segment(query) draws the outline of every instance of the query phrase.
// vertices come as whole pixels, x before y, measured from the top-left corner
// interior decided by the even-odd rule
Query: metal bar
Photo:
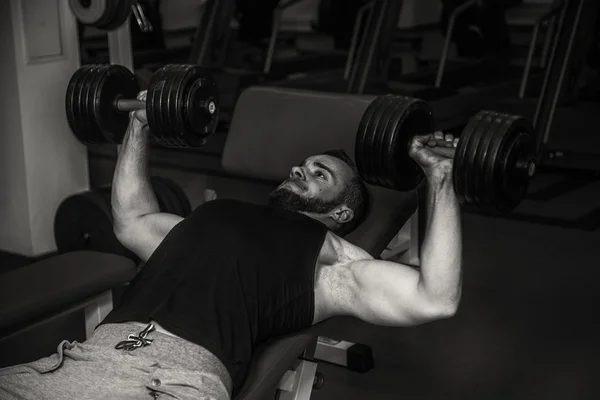
[[[547,143],[556,109],[560,96],[563,83],[567,68],[570,63],[571,54],[573,49],[573,44],[579,28],[584,1],[582,0],[579,6],[572,26],[572,30],[569,39],[565,56],[561,68],[557,84],[558,90],[556,90],[553,97],[546,127],[543,138],[543,144]]]
[[[368,71],[370,70],[372,63],[375,51],[377,46],[371,45],[369,49],[367,58],[365,71],[360,78],[359,86],[356,94],[363,94],[367,78],[369,75]],[[386,15],[385,10],[388,8],[384,6],[379,16],[377,23],[374,38],[375,36],[377,45],[379,45],[380,41],[380,35],[383,23],[383,20]],[[391,1],[397,1],[393,0]]]
[[[532,61],[535,50],[537,40],[541,23],[541,21],[539,21],[535,24],[533,32],[526,62],[522,79],[519,91],[519,96],[518,94],[519,99],[523,99],[525,94],[528,79]]]
[[[204,31],[204,35],[202,40],[202,44],[199,55],[198,60],[198,64],[204,62],[205,55],[208,51],[209,43],[211,42],[214,35],[213,30],[219,9],[220,4],[220,0],[214,0],[213,8],[212,8],[210,17],[208,23],[207,29]]]
[[[264,74],[269,74],[272,66],[273,57],[274,55],[276,42],[282,18],[283,13],[283,9],[277,9],[273,11],[273,20],[272,33],[270,38],[269,45],[267,53],[263,70]]]
[[[555,30],[556,24],[556,16],[553,16],[546,30],[544,41],[544,47],[542,53],[540,65],[543,68],[545,68],[548,59],[551,40]]]
[[[116,107],[119,111],[123,111],[128,112],[133,111],[142,110],[146,108],[146,102],[142,100],[134,99],[118,99],[116,102]]]
[[[124,66],[133,72],[134,71],[130,27],[130,18],[128,18],[123,25],[116,29],[107,33],[109,48],[109,62],[112,64],[118,64]]]
[[[439,88],[441,85],[447,59],[453,31],[456,18],[465,11],[469,8],[476,4],[477,4],[478,0],[470,0],[455,9],[450,16],[444,44],[441,57],[436,76],[435,85],[434,83],[435,88]]]
[[[363,22],[364,17],[367,11],[372,10],[373,8],[374,1],[371,1],[360,8],[357,14],[354,26],[353,33],[346,63],[344,75],[344,81],[349,79],[354,57],[356,53],[356,49],[358,44],[358,39],[360,28]]]

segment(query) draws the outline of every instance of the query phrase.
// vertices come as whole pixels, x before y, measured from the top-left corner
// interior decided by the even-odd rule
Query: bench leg
[[[316,374],[317,366],[315,362],[299,359],[298,360],[294,370],[287,371],[281,379],[279,384],[276,398],[279,400],[309,400],[311,395]]]
[[[89,339],[93,333],[96,327],[108,314],[112,310],[113,306],[112,291],[110,290],[91,300],[85,307],[85,319],[86,339]]]

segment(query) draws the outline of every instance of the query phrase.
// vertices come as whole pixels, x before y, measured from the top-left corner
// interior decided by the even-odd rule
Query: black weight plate
[[[189,104],[190,100],[187,98],[190,94],[191,86],[198,79],[194,66],[188,65],[184,67],[184,73],[182,77],[175,96],[176,105],[176,116],[178,124],[179,133],[178,138],[182,146],[188,146],[188,140],[193,141],[199,134],[199,141],[194,147],[202,146],[205,142],[204,139],[208,136],[205,131],[210,121],[206,120],[204,127],[200,127],[200,131],[196,131],[195,127],[190,122],[188,116],[192,111],[192,119],[201,120],[204,118],[204,110]]]
[[[533,127],[529,121],[519,116],[515,116],[506,122],[511,125],[503,139],[498,156],[498,162],[495,169],[496,179],[499,184],[497,187],[497,200],[496,208],[503,213],[512,211],[523,199],[527,192],[529,181],[531,177],[529,173],[528,166],[535,160],[535,140],[533,136]]]
[[[502,127],[506,114],[495,112],[493,120],[489,128],[489,135],[490,133],[489,143],[486,150],[486,155],[479,166],[481,172],[479,176],[478,183],[482,197],[480,208],[482,211],[495,212],[495,205],[497,202],[496,192],[494,186],[489,186],[489,182],[495,181],[494,172],[494,164],[493,157],[495,158],[494,150],[498,145],[498,141],[502,136]]]
[[[172,97],[180,72],[181,66],[177,65],[172,65],[169,71],[165,85],[165,90],[161,99],[162,112],[161,114],[163,121],[163,132],[162,139],[166,146],[175,148],[178,147],[176,138],[178,133],[174,125],[172,113],[173,101]]]
[[[110,20],[98,27],[100,29],[110,31],[120,27],[127,21],[131,12],[132,3],[131,0],[116,0],[116,7],[114,11]]]
[[[218,89],[215,82],[205,69],[197,66],[193,66],[185,80],[181,96],[182,106],[177,108],[181,119],[184,124],[182,128],[183,138],[184,143],[188,146],[198,147],[204,145],[209,138],[215,133],[218,125],[220,112]]]
[[[465,194],[465,199],[468,205],[481,206],[485,203],[486,192],[481,190],[480,179],[484,172],[481,167],[484,163],[485,158],[488,153],[488,147],[494,133],[490,131],[490,127],[493,123],[496,113],[484,111],[478,114],[479,122],[475,128],[470,138],[465,156],[462,162],[466,163],[463,177]]]
[[[485,175],[483,180],[483,184],[488,195],[489,204],[487,204],[486,211],[493,213],[499,211],[497,207],[499,191],[499,187],[502,183],[497,180],[496,168],[501,166],[501,161],[499,158],[500,149],[505,137],[509,130],[512,123],[516,119],[512,116],[507,114],[499,113],[492,128],[494,134],[489,147],[489,155],[487,158],[484,166],[485,170]]]
[[[453,165],[453,179],[455,192],[460,204],[465,205],[469,205],[465,196],[466,187],[464,178],[465,174],[465,169],[469,166],[463,161],[466,157],[470,139],[482,118],[481,112],[471,118],[463,130],[459,139],[459,142],[455,153]]]
[[[170,134],[170,127],[164,109],[164,104],[169,88],[168,84],[173,75],[173,65],[169,64],[161,68],[155,75],[159,73],[160,79],[160,85],[156,85],[155,99],[153,106],[153,113],[157,122],[153,136],[155,136],[160,144],[164,145]]]
[[[360,120],[355,141],[355,161],[359,172],[364,181],[368,183],[372,182],[374,178],[372,176],[373,172],[370,166],[370,146],[367,144],[372,140],[373,132],[369,130],[374,112],[380,105],[385,100],[386,96],[379,96],[370,103]]]
[[[392,188],[391,178],[388,174],[388,167],[385,162],[388,153],[395,153],[395,149],[390,147],[390,143],[385,142],[386,136],[386,131],[388,127],[392,122],[393,115],[395,108],[402,102],[393,96],[388,96],[386,102],[382,104],[381,111],[376,122],[377,124],[373,138],[371,160],[373,167],[376,172],[376,186]]]
[[[385,124],[383,120],[383,117],[386,110],[393,102],[393,97],[388,94],[374,112],[371,118],[367,130],[371,133],[367,137],[366,145],[368,150],[368,167],[371,172],[371,179],[370,183],[377,186],[381,186],[382,178],[382,173],[386,172],[381,170],[380,158],[382,157],[382,154],[377,152],[378,148],[377,146],[378,142],[382,140],[382,136],[380,131],[380,127]]]
[[[402,101],[404,104],[403,108],[398,110],[397,117],[397,124],[393,129],[397,132],[389,142],[391,148],[395,149],[393,156],[390,154],[386,163],[390,166],[394,184],[394,187],[398,190],[412,190],[416,188],[422,180],[424,176],[421,168],[409,155],[411,141],[415,136],[430,133],[434,131],[434,124],[433,111],[428,104],[419,99],[409,98],[404,97]]]
[[[380,181],[380,176],[381,172],[376,163],[376,159],[382,155],[376,153],[376,143],[381,137],[378,130],[379,127],[382,122],[382,116],[386,109],[392,101],[392,96],[386,95],[378,106],[374,111],[366,128],[368,133],[365,143],[365,154],[367,167],[370,172],[370,179],[369,183],[376,186],[381,186]]]
[[[169,108],[171,120],[171,125],[173,130],[172,141],[174,147],[184,147],[183,134],[183,126],[182,119],[179,115],[183,113],[183,105],[180,98],[185,84],[186,77],[189,73],[190,67],[186,65],[180,65],[177,70],[177,77],[173,84],[172,90],[170,91]]]
[[[398,137],[402,134],[398,126],[402,113],[406,110],[407,104],[401,97],[395,96],[390,104],[387,108],[382,119],[378,133],[378,138],[376,142],[376,163],[382,172],[379,178],[379,185],[388,188],[396,188],[394,180],[395,174],[395,165],[399,150],[396,145]]]
[[[79,87],[76,93],[77,97],[75,100],[78,106],[77,110],[78,114],[78,120],[82,127],[82,134],[86,139],[86,144],[90,144],[102,142],[101,138],[98,137],[97,132],[94,128],[93,123],[93,117],[87,107],[88,103],[87,95],[89,91],[90,84],[94,79],[100,67],[99,65],[90,65],[85,67],[84,76],[79,83]]]
[[[65,110],[68,123],[71,130],[77,139],[86,145],[88,142],[86,135],[87,132],[80,119],[79,101],[78,101],[81,88],[81,83],[85,76],[86,67],[81,67],[73,74],[68,84],[65,96]]]
[[[119,3],[122,0],[106,0],[106,11],[98,22],[95,26],[97,28],[103,30],[115,19],[116,13],[118,9]]]
[[[95,93],[97,86],[97,82],[102,79],[105,69],[105,65],[94,65],[90,67],[88,78],[83,81],[80,101],[80,105],[84,122],[89,133],[88,134],[91,139],[91,143],[103,143],[107,141],[103,136],[94,114],[94,103]]]
[[[73,195],[62,201],[57,210],[54,220],[54,233],[57,249],[61,253],[83,250],[103,252],[130,256],[131,254],[127,249],[123,247],[114,234],[109,204],[108,209],[104,200],[96,193],[92,191]]]
[[[159,144],[163,144],[162,137],[162,120],[161,115],[160,100],[165,89],[166,79],[167,78],[171,67],[169,64],[158,69],[152,77],[147,94],[147,116],[152,138]]]
[[[404,124],[410,107],[410,103],[409,99],[399,96],[394,96],[394,101],[391,110],[391,114],[386,123],[385,130],[382,134],[382,140],[386,148],[381,152],[380,163],[384,166],[386,173],[386,181],[383,185],[388,188],[392,188],[398,190],[405,190],[407,183],[402,179],[398,179],[398,176],[405,173],[408,169],[412,168],[412,164],[405,161],[409,161],[405,155],[408,150],[408,145],[411,139],[407,137]]]
[[[69,4],[71,11],[73,14],[82,25],[95,26],[106,16],[108,10],[109,4],[107,4],[108,0],[89,0],[88,4],[84,5],[81,0],[69,0]]]
[[[159,97],[158,103],[158,117],[160,121],[160,131],[159,135],[161,143],[166,146],[170,144],[173,131],[170,121],[169,111],[168,107],[169,93],[172,87],[172,82],[176,74],[177,66],[169,64],[165,67],[164,76],[164,85]]]
[[[129,99],[135,99],[140,89],[134,74],[130,70],[123,66],[117,65],[110,65],[106,70],[102,77],[97,84],[94,100],[94,114],[103,136],[111,143],[121,144],[129,123],[129,112],[125,111],[119,111],[116,107],[116,101],[118,98]]]

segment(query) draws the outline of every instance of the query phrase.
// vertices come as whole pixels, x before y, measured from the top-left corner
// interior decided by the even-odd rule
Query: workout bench
[[[272,181],[275,188],[288,174],[290,167],[308,156],[332,149],[344,149],[353,158],[356,132],[362,115],[374,97],[326,93],[317,93],[299,90],[255,87],[243,92],[236,105],[222,160],[223,167],[228,173],[262,181]],[[53,327],[68,315],[74,315],[75,311],[86,310],[86,337],[93,333],[93,328],[112,308],[113,296],[109,295],[111,288],[120,288],[133,278],[136,272],[134,262],[121,256],[88,252],[77,252],[50,258],[0,276],[0,353],[10,355],[4,358],[4,365],[31,361],[54,352],[57,344],[67,337],[57,337],[61,333]],[[279,399],[309,399],[313,388],[317,365],[314,359],[319,332],[335,332],[335,317],[298,334],[273,339],[259,347],[255,353],[249,376],[243,388],[234,395],[234,399],[262,399],[278,391]],[[347,239],[378,257],[417,208],[416,190],[401,192],[369,185],[370,205],[365,221]],[[40,336],[46,340],[36,343]]]

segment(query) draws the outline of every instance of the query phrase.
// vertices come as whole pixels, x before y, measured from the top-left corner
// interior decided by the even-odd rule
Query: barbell
[[[151,139],[156,143],[168,147],[201,147],[215,133],[219,114],[217,86],[204,68],[193,65],[167,65],[161,68],[153,75],[148,87],[146,101],[136,100],[140,88],[134,74],[125,67],[118,65],[83,65],[72,76],[66,90],[65,105],[68,124],[75,135],[83,144],[106,143],[120,144],[130,122],[128,112],[145,109],[147,116]]]
[[[472,117],[463,130],[453,156],[453,186],[461,205],[475,207],[487,212],[510,212],[522,201],[526,194],[530,178],[536,173],[534,129],[530,121],[520,116],[484,110]],[[424,177],[421,169],[409,155],[409,146],[414,136],[435,132],[433,110],[427,103],[419,99],[392,95],[386,95],[375,98],[367,108],[360,121],[355,142],[355,159],[360,175],[369,184],[396,190],[406,191],[415,189]]]

